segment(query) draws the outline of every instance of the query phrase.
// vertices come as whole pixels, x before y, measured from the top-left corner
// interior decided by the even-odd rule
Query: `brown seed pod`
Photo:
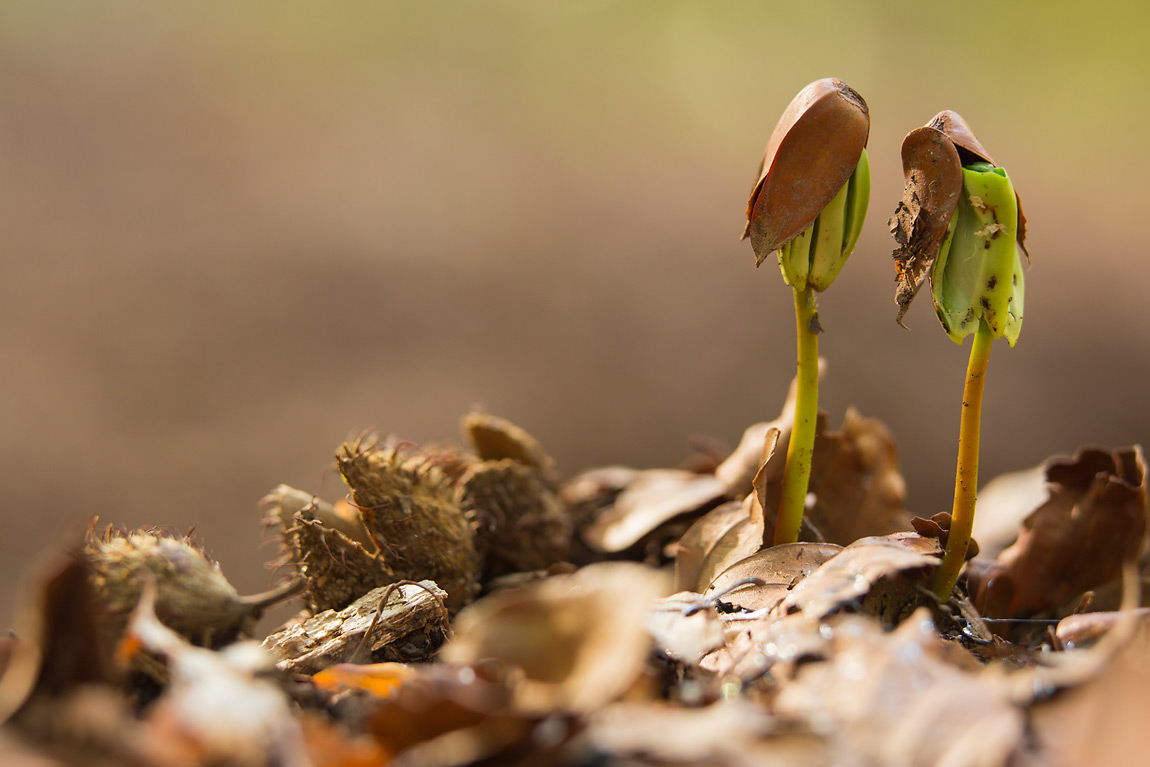
[[[572,520],[554,492],[550,489],[535,469],[510,459],[485,461],[471,467],[458,483],[457,492],[458,502],[472,522],[477,548],[484,563],[484,581],[508,573],[539,570],[566,559],[569,554],[573,529]]]
[[[899,307],[896,319],[900,324],[913,299],[931,272],[963,189],[962,167],[978,161],[996,164],[959,114],[945,109],[925,125],[906,134],[902,146],[902,160],[905,184],[903,197],[888,223],[897,244],[893,257],[896,263],[896,301]],[[1018,199],[1017,242],[1025,254],[1025,218]]]
[[[258,608],[240,596],[212,561],[188,539],[180,539],[149,531],[126,532],[109,528],[100,534],[90,532],[83,551],[91,566],[93,591],[102,608],[103,631],[112,647],[121,635],[131,613],[139,601],[145,578],[154,580],[157,592],[156,615],[165,625],[197,644],[212,646],[227,644],[249,628],[263,605]]]
[[[453,612],[468,603],[478,590],[479,563],[469,522],[457,503],[451,482],[437,467],[418,456],[410,457],[397,448],[381,446],[370,439],[362,439],[342,445],[336,456],[338,467],[351,490],[350,501],[361,513],[366,529],[379,550],[380,558],[399,580],[433,580],[448,593],[447,606]]]
[[[755,186],[748,202],[748,222],[742,238],[750,237],[758,265],[774,251],[807,229],[848,180],[858,164],[869,137],[869,109],[863,97],[839,79],[827,78],[813,82],[800,91],[785,110],[768,141]]]
[[[536,439],[519,426],[505,419],[479,412],[472,412],[462,418],[461,427],[464,434],[482,460],[492,460],[511,459],[536,470],[551,488],[558,488],[559,479],[554,460],[544,451]]]
[[[367,552],[362,545],[316,519],[309,519],[298,512],[284,534],[292,563],[305,582],[304,600],[312,614],[328,610],[340,610],[374,588],[392,583],[399,579],[379,554]]]

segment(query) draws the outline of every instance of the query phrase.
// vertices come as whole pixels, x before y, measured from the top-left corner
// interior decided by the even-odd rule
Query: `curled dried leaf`
[[[523,671],[513,689],[515,709],[522,712],[591,711],[615,699],[638,679],[651,646],[645,623],[650,604],[665,593],[667,583],[660,572],[633,563],[613,562],[587,566],[573,575],[553,577],[517,588],[492,593],[462,612],[455,621],[456,636],[443,649],[440,656],[447,662],[468,665],[490,658]]]
[[[1144,545],[1147,528],[1146,468],[1140,446],[1109,451],[1097,448],[1081,448],[1072,459],[1051,461],[1045,469],[1050,498],[1026,518],[1015,543],[998,555],[997,564],[971,578],[971,589],[980,612],[990,617],[1028,617],[1066,604],[1086,591],[1119,579],[1123,562],[1137,558]]]
[[[701,592],[707,588],[717,575],[734,563],[754,554],[762,547],[764,522],[762,510],[753,494],[741,502],[732,501],[719,506],[698,519],[681,538],[676,551],[674,575],[676,589]]]
[[[704,593],[704,597],[724,593],[723,601],[750,611],[772,609],[781,602],[797,583],[842,551],[842,546],[820,543],[794,543],[774,546],[735,562],[716,577]],[[731,591],[739,583],[745,584]]]
[[[759,171],[758,179],[749,199],[747,213],[748,223],[743,236],[750,237],[758,263],[809,227],[855,171],[869,136],[869,112],[866,102],[857,92],[838,79],[828,78],[809,83],[788,105],[769,139]]]

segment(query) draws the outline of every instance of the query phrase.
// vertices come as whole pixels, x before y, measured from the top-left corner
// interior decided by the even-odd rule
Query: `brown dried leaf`
[[[977,512],[974,522],[973,536],[979,540],[982,556],[995,557],[1016,540],[1023,521],[1032,511],[1046,501],[1049,495],[1046,479],[1046,469],[1045,464],[1022,471],[996,476],[977,492]]]
[[[554,460],[543,450],[537,440],[520,427],[505,419],[479,412],[473,412],[463,417],[461,424],[462,431],[482,460],[495,460],[510,459],[535,469],[552,489],[559,487],[559,477]]]
[[[441,659],[466,666],[491,658],[523,672],[513,690],[515,709],[522,712],[589,711],[606,704],[627,690],[639,677],[651,645],[644,623],[652,602],[665,593],[665,580],[659,572],[633,563],[615,562],[589,566],[572,575],[555,577],[489,595],[460,614],[455,622],[456,636],[442,649]]]
[[[748,223],[743,237],[750,236],[758,264],[772,252],[808,228],[854,172],[868,139],[870,126],[868,105],[859,94],[840,80],[827,78],[808,84],[788,105],[769,139],[747,210]]]
[[[797,583],[842,551],[842,547],[834,544],[810,543],[793,543],[775,546],[758,552],[731,565],[716,577],[704,593],[705,597],[714,597],[730,589],[740,582],[753,580],[759,583],[744,585],[721,596],[723,602],[733,604],[749,611],[773,609]]]
[[[394,584],[375,588],[341,611],[328,610],[287,626],[264,639],[263,646],[280,658],[276,668],[286,672],[312,674],[334,664],[394,661],[406,662],[428,660],[451,630],[442,604],[447,595],[430,580],[417,583]]]
[[[471,466],[456,484],[457,502],[471,520],[475,536],[476,548],[484,564],[483,577],[485,581],[503,574],[544,569],[567,558],[571,547],[572,527],[571,518],[551,488],[535,469],[510,459],[484,461]]]
[[[763,545],[764,522],[761,507],[752,493],[742,502],[732,501],[715,508],[696,521],[680,539],[675,557],[675,589],[703,592],[718,574],[734,563],[757,552]]]
[[[646,625],[657,650],[674,660],[689,665],[697,665],[703,656],[721,646],[724,640],[723,628],[712,603],[696,593],[684,591],[657,601],[648,614]]]
[[[653,469],[642,472],[615,500],[612,506],[606,509],[583,531],[583,539],[592,549],[602,552],[616,552],[625,550],[668,521],[676,517],[706,509],[723,500],[725,496],[722,484],[715,476],[672,469]]]
[[[1002,688],[982,674],[963,672],[944,660],[950,649],[939,637],[925,610],[919,610],[892,633],[883,632],[874,621],[849,615],[833,626],[834,652],[828,662],[804,664],[799,670],[796,680],[783,686],[775,705],[780,714],[804,720],[829,740],[830,754],[847,763],[886,765],[976,765],[1005,767],[1022,746],[1026,721]]]
[[[1110,451],[1094,448],[1081,448],[1072,459],[1051,461],[1045,475],[1051,486],[1049,499],[1025,519],[1017,541],[999,555],[996,566],[971,578],[971,589],[980,612],[990,617],[1028,617],[1066,604],[1088,590],[1120,578],[1122,563],[1137,557],[1144,545],[1147,527],[1146,470],[1140,446]]]
[[[924,538],[914,533],[899,533],[894,535],[864,538],[852,543],[796,585],[773,612],[778,616],[800,611],[813,618],[823,618],[853,603],[869,595],[878,604],[868,605],[871,612],[880,612],[885,616],[898,618],[904,606],[897,597],[914,592],[914,585],[939,564],[941,551],[936,539]],[[887,587],[882,594],[873,594],[872,589],[882,581]],[[887,597],[887,588],[893,593],[894,599]],[[899,588],[901,584],[910,588]]]
[[[455,612],[471,600],[479,589],[479,563],[470,524],[457,502],[452,484],[438,468],[416,456],[410,461],[396,448],[383,447],[371,441],[358,440],[342,446],[336,457],[340,471],[351,490],[351,502],[361,511],[365,525],[383,560],[399,580],[432,579],[448,593],[448,608]]]

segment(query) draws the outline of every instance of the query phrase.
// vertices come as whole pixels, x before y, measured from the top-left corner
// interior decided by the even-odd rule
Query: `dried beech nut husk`
[[[750,238],[758,262],[807,229],[848,180],[857,167],[869,136],[869,111],[865,100],[849,86],[834,77],[814,81],[800,91],[785,110],[769,139],[759,171],[759,177],[748,202],[748,223],[743,236]]]
[[[150,531],[127,532],[109,528],[101,533],[89,532],[83,552],[90,563],[93,592],[101,608],[101,628],[111,647],[119,639],[133,610],[139,601],[146,579],[154,580],[156,588],[156,613],[161,622],[193,643],[206,646],[217,646],[229,643],[250,628],[257,612],[237,592],[211,560],[188,539],[180,539]]]
[[[368,553],[362,545],[316,519],[308,519],[298,513],[284,532],[285,541],[297,573],[305,580],[304,601],[312,614],[328,610],[340,610],[374,588],[390,584],[399,579],[378,553]]]
[[[535,469],[510,459],[486,461],[472,466],[459,481],[457,488],[459,504],[472,522],[478,551],[484,564],[483,581],[508,573],[539,570],[566,559],[569,554],[573,530],[571,518],[558,498]]]
[[[945,239],[963,190],[963,166],[982,161],[999,168],[959,113],[944,109],[923,126],[908,133],[904,139],[901,151],[905,186],[903,196],[888,224],[897,244],[895,252],[898,313],[896,319],[900,324],[913,299],[928,277]],[[1025,246],[1026,222],[1020,199],[1017,195],[1016,240],[1022,253],[1028,255]]]
[[[452,482],[439,468],[419,455],[409,456],[397,448],[384,446],[370,439],[360,439],[342,446],[336,456],[338,467],[350,490],[350,502],[360,510],[365,528],[379,550],[379,556],[398,580],[433,580],[448,593],[447,607],[454,612],[469,602],[479,590],[479,562],[470,523],[458,504]]]
[[[543,450],[538,441],[522,428],[505,419],[480,412],[472,412],[463,417],[460,428],[482,461],[510,459],[535,469],[551,488],[558,488],[559,478],[554,460]]]

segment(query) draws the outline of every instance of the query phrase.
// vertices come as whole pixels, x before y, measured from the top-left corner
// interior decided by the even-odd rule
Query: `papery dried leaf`
[[[389,763],[392,755],[385,751],[371,738],[351,735],[335,724],[325,719],[306,713],[298,717],[304,745],[311,767],[383,767]]]
[[[778,617],[759,616],[747,621],[738,612],[723,616],[725,635],[725,645],[703,658],[699,667],[723,679],[737,678],[746,683],[759,679],[770,672],[772,680],[789,679],[795,667],[802,662],[825,658],[829,651],[829,642],[822,622],[799,613]]]
[[[764,524],[763,513],[754,496],[750,495],[742,502],[729,502],[712,510],[696,521],[680,539],[675,557],[675,589],[703,592],[718,574],[734,563],[756,552],[762,547]]]
[[[727,591],[722,598],[723,602],[735,605],[749,611],[773,609],[797,583],[842,551],[842,547],[834,544],[808,543],[793,543],[773,546],[734,563],[717,576],[706,590],[703,596],[714,596]],[[757,581],[730,591],[737,583],[751,580]]]
[[[644,624],[650,604],[665,592],[666,582],[659,572],[636,564],[619,562],[591,565],[570,576],[558,576],[524,586],[491,594],[460,614],[455,623],[456,637],[445,646],[440,655],[445,661],[468,665],[489,658],[524,672],[514,689],[515,708],[521,712],[590,711],[618,697],[638,679],[651,644]]]
[[[305,519],[297,514],[293,523],[284,532],[289,548],[291,560],[300,576],[304,578],[306,585],[304,599],[311,613],[342,609],[376,587],[385,586],[400,579],[385,562],[381,555],[369,553],[360,544],[317,520]]]
[[[561,486],[559,496],[567,508],[577,533],[581,534],[589,526],[603,513],[612,507],[616,498],[643,473],[639,469],[620,466],[608,466],[585,471],[577,475]]]
[[[796,680],[783,686],[775,703],[782,715],[806,721],[829,740],[829,754],[846,763],[885,765],[977,765],[1005,767],[1022,748],[1026,721],[1001,687],[982,674],[964,672],[944,661],[947,650],[925,611],[920,609],[892,633],[885,633],[874,621],[849,616],[834,627],[834,652],[826,663],[808,663],[800,668]]]
[[[808,228],[848,180],[858,164],[869,135],[869,111],[865,101],[858,93],[840,80],[827,78],[810,83],[788,105],[770,137],[748,205],[745,237],[750,236],[757,262],[761,263],[772,252]]]
[[[430,580],[417,583],[394,584],[375,588],[341,611],[328,610],[288,626],[264,639],[264,647],[280,658],[276,668],[286,672],[311,674],[338,663],[398,661],[406,662],[427,660],[438,648],[450,630],[443,603],[447,595]]]
[[[616,499],[612,507],[604,511],[583,533],[583,540],[594,550],[604,552],[617,552],[629,548],[645,536],[673,518],[707,509],[724,500],[725,494],[721,483],[711,474],[699,474],[673,469],[652,469],[641,473]]]
[[[611,755],[617,761],[629,757],[642,760],[626,764],[772,765],[795,764],[820,764],[821,748],[817,741],[791,742],[777,736],[778,722],[764,709],[744,700],[718,702],[702,708],[684,708],[661,701],[650,703],[615,703],[591,715],[585,736],[598,752]]]
[[[459,505],[472,521],[477,550],[484,564],[484,581],[508,573],[539,570],[566,559],[570,550],[573,527],[570,517],[558,498],[536,469],[509,459],[485,461],[472,465],[458,481],[456,489]]]
[[[455,611],[470,601],[479,589],[479,563],[470,524],[457,502],[452,484],[436,467],[418,458],[408,463],[401,452],[361,440],[343,445],[337,454],[338,467],[351,490],[351,500],[362,513],[366,528],[379,549],[382,559],[399,580],[432,579],[448,593],[448,608]]]
[[[112,677],[111,652],[100,629],[100,611],[91,587],[92,571],[84,555],[76,554],[54,568],[30,596],[17,615],[19,634],[23,639],[14,646],[6,671],[0,681],[0,725],[12,717],[34,697],[55,698],[84,685],[109,681]]]
[[[1025,519],[1017,541],[999,555],[997,567],[970,580],[979,611],[990,617],[1027,617],[1066,604],[1085,591],[1118,579],[1123,562],[1137,557],[1144,544],[1147,527],[1146,470],[1139,446],[1111,451],[1083,447],[1072,459],[1049,462],[1045,475],[1050,485],[1049,499]]]
[[[861,600],[882,580],[914,576],[911,587],[939,564],[941,551],[936,540],[922,537],[914,533],[901,533],[889,536],[863,538],[852,543],[796,585],[774,611],[778,615],[801,611],[811,617],[822,618],[849,605],[862,606]]]
[[[349,689],[365,692],[376,697],[390,697],[404,681],[411,678],[416,673],[410,665],[393,662],[366,664],[353,664],[347,663],[332,665],[312,675],[313,684],[320,689],[329,692],[338,692]]]
[[[1110,655],[1094,677],[1084,683],[1032,708],[1031,717],[1042,752],[1048,758],[1068,767],[1093,767],[1097,765],[1128,765],[1144,761],[1146,750],[1146,724],[1150,719],[1150,697],[1145,693],[1150,686],[1150,625],[1144,622],[1136,634],[1115,652],[1102,650]],[[1081,653],[1095,653],[1099,650],[1088,650]]]
[[[554,460],[543,450],[537,440],[520,427],[505,419],[484,413],[474,412],[464,416],[461,425],[463,432],[482,460],[495,460],[510,459],[535,469],[552,489],[559,487],[559,477]]]
[[[713,605],[699,594],[692,592],[681,592],[657,601],[652,607],[647,618],[647,629],[653,638],[656,649],[675,661],[696,666],[703,656],[723,645],[723,629]]]
[[[1067,616],[1058,622],[1055,633],[1058,640],[1067,647],[1086,646],[1104,635],[1125,620],[1129,620],[1132,615],[1145,623],[1150,617],[1150,608],[1146,607],[1127,612],[1113,611],[1080,613]]]

